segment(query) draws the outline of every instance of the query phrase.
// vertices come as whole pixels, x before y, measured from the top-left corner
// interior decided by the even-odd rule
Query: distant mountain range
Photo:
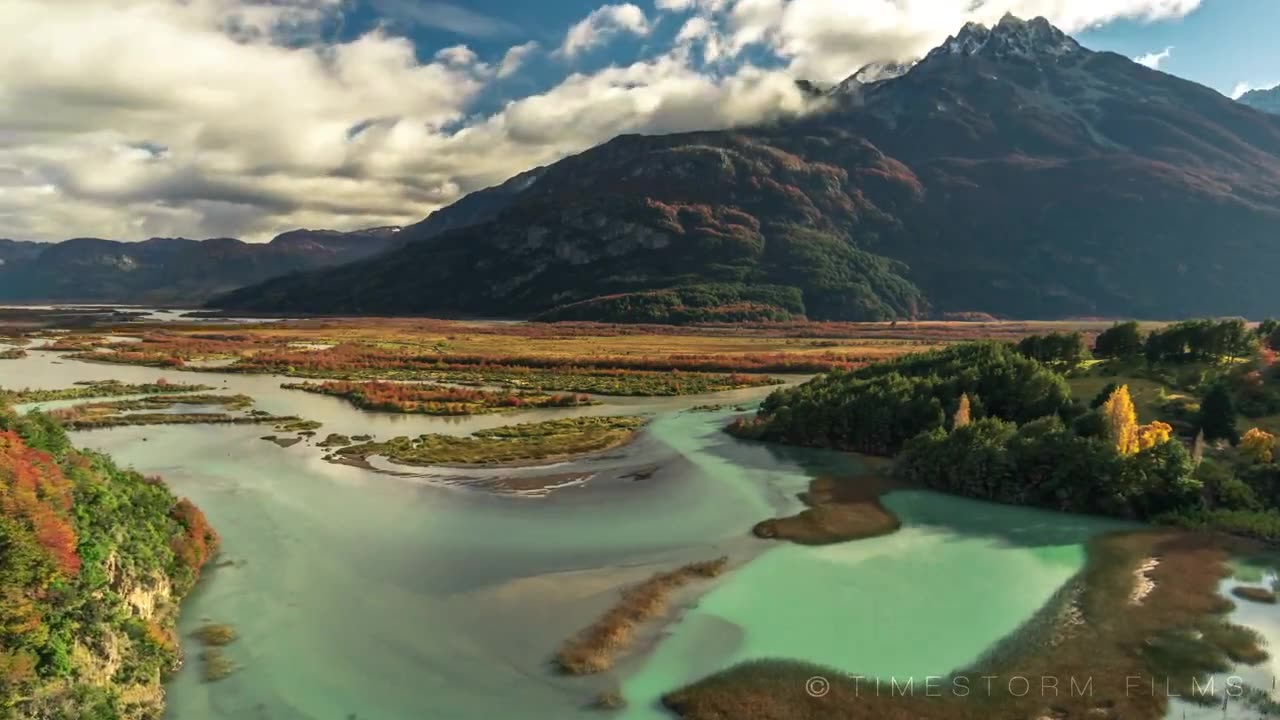
[[[292,273],[336,266],[383,253],[402,245],[488,220],[539,177],[544,168],[535,168],[494,187],[478,191],[408,227],[385,227],[346,232],[327,230],[297,230],[281,234],[268,243],[248,243],[226,237],[198,241],[181,238],[155,238],[140,242],[124,242],[82,237],[54,243],[26,242],[0,238],[0,302],[82,302],[198,305],[217,295]]]
[[[1235,102],[1208,88],[1140,65],[1115,53],[1090,51],[1040,17],[1027,22],[1008,15],[993,28],[971,23],[913,66],[876,65],[832,90],[805,87],[828,103],[825,111],[771,126],[662,136],[624,136],[464,200],[464,223],[445,223],[452,207],[422,227],[405,229],[407,242],[391,251],[339,267],[278,278],[225,295],[216,304],[234,309],[337,313],[420,313],[658,320],[773,318],[801,313],[815,319],[883,319],[968,311],[1015,317],[1249,315],[1280,314],[1275,278],[1280,275],[1280,119]]]
[[[1237,101],[1266,112],[1280,114],[1280,86],[1272,88],[1248,91],[1239,97]]]
[[[193,305],[214,295],[283,274],[345,263],[391,249],[397,242],[399,228],[378,228],[353,232],[299,230],[280,235],[268,243],[246,243],[236,239],[220,238],[200,241],[178,238],[155,238],[140,242],[121,242],[90,238],[79,238],[56,243],[19,242],[0,239],[0,301],[119,302]]]

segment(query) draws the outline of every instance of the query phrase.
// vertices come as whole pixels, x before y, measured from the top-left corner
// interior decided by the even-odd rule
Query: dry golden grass
[[[768,353],[859,355],[872,359],[889,358],[906,352],[927,350],[947,343],[980,339],[1016,340],[1031,334],[1073,329],[1092,334],[1110,326],[1110,321],[1006,322],[795,323],[724,326],[688,326],[616,325],[585,323],[536,324],[401,318],[325,318],[254,326],[210,325],[122,326],[113,330],[123,334],[141,335],[152,329],[198,338],[218,335],[273,344],[306,343],[340,344],[350,342],[402,349],[468,355],[566,357],[620,356],[625,357],[668,357],[676,355],[742,355]]]
[[[952,676],[969,678],[970,693],[964,697],[947,678],[933,694],[919,681],[909,693],[876,692],[875,679],[855,678],[858,668],[832,669],[785,661],[745,664],[666,695],[664,704],[686,720],[920,720],[970,720],[1055,718],[1153,720],[1164,717],[1172,693],[1189,696],[1192,678],[1203,679],[1205,673],[1229,669],[1228,659],[1255,663],[1266,657],[1254,632],[1225,623],[1220,617],[1232,604],[1217,593],[1218,582],[1226,575],[1227,540],[1176,531],[1145,531],[1104,536],[1091,543],[1087,570],[1041,614],[1041,622],[1031,624],[999,646],[990,658]],[[1132,599],[1138,573],[1153,557],[1160,562],[1146,574],[1155,585],[1136,605]],[[829,691],[819,697],[805,689],[807,680],[818,675],[830,681]],[[1072,681],[1091,692],[1072,692]]]
[[[691,563],[671,571],[659,573],[635,586],[624,590],[620,601],[595,622],[565,643],[555,656],[555,662],[565,672],[576,675],[594,674],[610,669],[618,656],[629,648],[640,626],[666,613],[669,597],[674,591],[696,580],[713,578],[721,574],[728,565],[728,557],[722,557],[712,561]]]
[[[1159,382],[1144,378],[1122,375],[1112,376],[1092,375],[1068,378],[1068,383],[1071,388],[1073,396],[1086,402],[1090,401],[1110,383],[1114,382],[1128,387],[1140,420],[1146,422],[1159,418],[1161,414],[1159,404],[1162,397],[1173,397],[1187,394],[1180,391],[1168,388]]]

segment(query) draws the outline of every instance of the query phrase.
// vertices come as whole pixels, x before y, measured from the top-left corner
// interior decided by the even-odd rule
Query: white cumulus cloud
[[[1280,85],[1280,83],[1275,82],[1261,83],[1252,83],[1245,81],[1241,81],[1235,85],[1229,95],[1233,99],[1238,99],[1245,94],[1253,90],[1262,90],[1274,88]]]
[[[399,33],[402,24],[429,25],[467,36],[504,37],[523,30],[440,1],[376,0],[394,14],[378,29],[340,42],[326,37],[350,3],[340,0],[4,0],[0,20],[0,237],[53,240],[81,235],[138,240],[153,236],[232,236],[260,240],[299,226],[344,229],[413,222],[468,193],[627,132],[670,132],[751,124],[806,112],[812,107],[793,79],[839,80],[867,61],[917,57],[970,20],[993,22],[1003,13],[1044,14],[1070,31],[1120,18],[1151,20],[1182,15],[1196,8],[1197,0],[655,0],[654,19],[632,3],[604,5],[568,29],[556,54],[570,60],[621,35],[654,37],[653,28],[669,12],[673,37],[670,47],[649,47],[639,61],[573,71],[529,97],[494,97],[542,49],[527,37],[514,36],[506,50],[489,58],[475,43],[423,48]]]
[[[600,45],[619,33],[628,33],[641,36],[648,34],[650,30],[649,21],[641,8],[631,3],[607,5],[597,9],[569,29],[558,53],[569,58]]]
[[[511,47],[505,54],[501,62],[497,73],[498,77],[503,78],[513,75],[521,69],[531,56],[541,48],[537,41],[531,41],[523,44]]]
[[[1134,58],[1134,61],[1152,69],[1158,69],[1163,62],[1171,57],[1174,47],[1170,46],[1158,52],[1147,53]]]
[[[712,16],[721,20],[731,37],[730,47],[737,51],[752,45],[762,45],[789,62],[795,75],[819,81],[838,81],[869,62],[881,60],[908,60],[918,58],[970,21],[993,25],[1007,12],[1024,18],[1044,16],[1069,33],[1119,19],[1150,21],[1184,16],[1197,8],[1202,0],[877,0],[857,3],[846,0],[737,0]]]

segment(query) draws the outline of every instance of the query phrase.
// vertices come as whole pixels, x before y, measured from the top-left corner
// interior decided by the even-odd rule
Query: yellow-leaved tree
[[[1271,463],[1274,457],[1275,435],[1255,427],[1246,432],[1239,443],[1240,452],[1255,463]]]
[[[1158,421],[1154,421],[1148,424],[1139,426],[1137,429],[1138,451],[1162,444],[1172,439],[1173,429],[1171,425]]]
[[[971,422],[971,404],[967,393],[961,395],[958,407],[953,417],[953,429],[968,426]]]
[[[1120,385],[1108,398],[1101,407],[1101,410],[1108,433],[1118,452],[1122,455],[1135,454],[1139,449],[1138,428],[1136,411],[1127,385]]]
[[[1120,455],[1132,455],[1146,449],[1160,445],[1171,440],[1173,435],[1173,429],[1171,425],[1157,420],[1143,426],[1138,424],[1136,410],[1127,385],[1122,385],[1111,394],[1101,408],[1109,435]]]

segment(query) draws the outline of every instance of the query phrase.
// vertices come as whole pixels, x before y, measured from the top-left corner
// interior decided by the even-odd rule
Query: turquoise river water
[[[189,662],[168,689],[170,719],[403,720],[568,720],[601,716],[586,705],[601,690],[620,688],[629,705],[618,717],[633,720],[669,718],[657,702],[662,693],[744,660],[775,657],[803,659],[870,676],[919,677],[946,673],[975,659],[1033,615],[1083,564],[1086,539],[1113,526],[1097,520],[998,506],[922,492],[895,492],[885,499],[905,525],[888,537],[817,549],[757,541],[746,531],[759,520],[797,511],[796,494],[818,475],[859,473],[858,460],[839,453],[774,448],[737,441],[721,432],[728,413],[688,412],[687,407],[710,402],[755,403],[767,390],[673,399],[609,399],[605,406],[450,419],[362,412],[335,398],[279,389],[280,377],[179,372],[88,363],[37,350],[24,359],[0,362],[0,386],[54,388],[89,379],[197,381],[254,396],[260,410],[321,420],[324,433],[410,435],[425,432],[466,433],[475,429],[578,413],[639,413],[654,417],[635,443],[602,456],[520,471],[425,470],[401,477],[326,462],[311,442],[283,448],[257,438],[270,430],[253,426],[136,427],[76,433],[75,443],[110,453],[120,463],[157,475],[201,506],[223,537],[223,554],[183,607],[185,633],[209,621],[234,624],[241,638],[226,649],[240,670],[219,683],[201,683],[197,662]],[[559,644],[609,607],[621,587],[661,569],[728,554],[735,568],[700,593],[677,597],[676,618],[606,676],[571,678],[556,674],[549,661]],[[566,473],[583,479],[537,496],[491,492],[472,484],[494,474]]]

